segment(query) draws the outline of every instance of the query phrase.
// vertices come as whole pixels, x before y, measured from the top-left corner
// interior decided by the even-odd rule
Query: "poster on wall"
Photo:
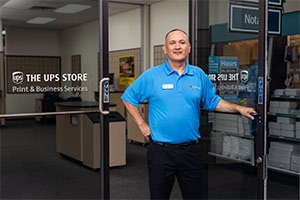
[[[120,75],[119,80],[119,84],[123,86],[127,86],[131,84],[135,79],[135,68],[134,55],[127,55],[125,56],[120,56],[119,59],[119,73]]]

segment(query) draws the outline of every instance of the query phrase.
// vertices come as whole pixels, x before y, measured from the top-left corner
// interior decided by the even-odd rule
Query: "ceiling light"
[[[45,17],[36,17],[34,18],[33,18],[27,21],[27,23],[36,24],[45,24],[55,20],[57,18]]]
[[[53,11],[55,12],[62,13],[66,13],[71,14],[75,13],[91,8],[91,6],[87,5],[72,4],[68,4],[68,5],[62,7],[55,10]]]

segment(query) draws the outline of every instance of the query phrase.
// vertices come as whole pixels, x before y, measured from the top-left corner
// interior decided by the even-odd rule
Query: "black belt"
[[[192,146],[200,142],[200,139],[198,139],[193,141],[187,142],[176,144],[174,144],[162,142],[158,142],[151,140],[151,142],[155,144],[163,147],[167,147],[177,149],[184,149]]]

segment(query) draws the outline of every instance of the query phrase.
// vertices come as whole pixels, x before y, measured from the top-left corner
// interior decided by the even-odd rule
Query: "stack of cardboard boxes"
[[[268,157],[268,165],[272,167],[300,173],[300,150],[299,143],[293,142],[300,138],[300,123],[299,118],[300,112],[298,102],[296,97],[300,95],[300,89],[275,89],[273,96],[279,98],[285,98],[283,99],[270,101],[270,105],[269,110],[271,114],[276,117],[268,123],[269,127],[269,134],[272,136],[279,136],[283,140],[273,141],[270,142],[270,147]]]
[[[276,118],[276,122],[269,122],[269,134],[274,135],[285,137],[294,138],[300,134],[296,134],[296,118],[292,118],[287,116],[288,117],[278,117]],[[297,102],[283,101],[270,101],[270,113],[276,114],[280,113],[281,114],[290,114],[294,112],[296,110],[297,106]],[[299,125],[298,122],[297,125]],[[298,127],[297,130],[299,129]]]
[[[273,141],[270,143],[270,147],[268,157],[268,164],[273,167],[287,170],[291,170],[299,172],[299,164],[300,158],[299,149],[298,145],[286,142],[281,142]]]
[[[298,121],[297,120],[296,125],[295,131],[296,130],[295,134],[295,138],[300,139],[300,121]]]
[[[300,151],[294,151],[293,153],[292,151],[291,158],[291,170],[296,172],[300,173]]]
[[[237,135],[246,136],[250,136],[252,133],[252,122],[251,120],[241,116],[241,115],[230,114],[222,113],[214,113],[214,119],[213,130],[218,131],[230,133]]]
[[[213,128],[211,136],[211,151],[214,153],[221,154],[224,156],[236,159],[251,161],[253,156],[253,140],[251,139],[245,138],[245,136],[250,136],[252,133],[252,121],[239,115],[220,113],[214,113],[214,119]]]

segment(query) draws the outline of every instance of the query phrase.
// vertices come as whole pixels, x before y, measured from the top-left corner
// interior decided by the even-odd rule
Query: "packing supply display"
[[[299,150],[300,150],[298,145],[287,142],[281,142],[273,141],[270,143],[270,147],[268,157],[268,162],[270,166],[278,168],[287,170],[299,169],[299,163],[294,163],[300,160]],[[292,162],[293,164],[293,169],[291,168]]]
[[[254,139],[253,141],[254,136],[252,135],[254,131],[252,121],[243,117],[239,115],[234,114],[218,113],[213,113],[213,125],[212,130],[210,134],[211,140],[210,148],[210,152],[230,158],[235,160],[248,161],[252,162],[254,153]]]
[[[223,137],[223,141],[222,146],[223,147],[222,151],[222,155],[225,156],[235,159],[239,160],[250,161],[252,160],[254,144],[254,141],[250,139],[248,139],[232,136],[226,135]]]
[[[300,89],[275,89],[273,96],[274,98],[270,102],[269,107],[269,111],[271,115],[276,116],[273,120],[268,122],[268,126],[269,134],[275,136],[286,138],[291,138],[300,139],[300,125],[297,119],[300,115],[300,109],[298,103],[300,102],[295,98],[300,95]]]

